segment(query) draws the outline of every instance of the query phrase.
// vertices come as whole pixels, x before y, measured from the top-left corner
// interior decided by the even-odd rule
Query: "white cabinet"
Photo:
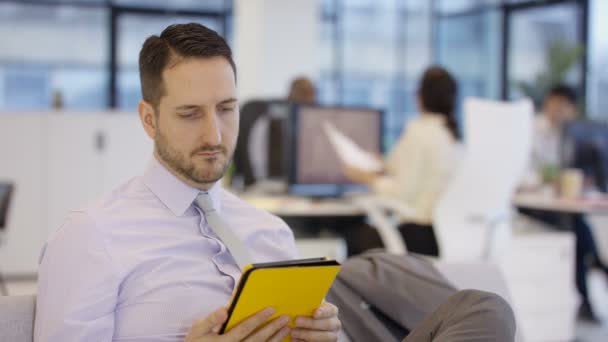
[[[103,167],[102,192],[108,192],[136,175],[141,175],[148,162],[152,156],[152,141],[145,132],[137,115],[130,114],[116,114],[102,116],[103,134]]]
[[[48,138],[46,143],[47,171],[45,176],[48,188],[47,205],[49,232],[53,231],[61,225],[69,211],[81,207],[93,201],[100,194],[103,176],[101,142],[102,133],[98,116],[85,115],[63,114],[50,117],[47,123]]]
[[[32,266],[37,264],[38,252],[45,238],[47,214],[45,206],[47,200],[46,161],[46,139],[47,135],[45,118],[37,115],[24,115],[20,117],[0,115],[0,180],[13,182],[15,186],[6,224],[6,230],[3,234],[2,241],[0,245],[0,273],[23,273],[32,270]]]
[[[152,140],[147,137],[136,114],[130,113],[24,113],[14,114],[0,113],[0,179],[14,182],[16,186],[7,224],[6,233],[0,246],[0,273],[11,275],[36,273],[40,249],[50,233],[59,227],[70,210],[81,208],[91,203],[103,193],[111,190],[128,179],[141,174],[152,153]]]

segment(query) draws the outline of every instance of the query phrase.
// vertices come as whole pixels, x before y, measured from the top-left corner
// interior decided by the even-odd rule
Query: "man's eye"
[[[190,118],[195,116],[196,112],[186,112],[184,113],[179,113],[179,116],[183,118]]]
[[[234,109],[234,107],[223,107],[219,109],[221,110],[219,111],[224,112],[232,112]]]

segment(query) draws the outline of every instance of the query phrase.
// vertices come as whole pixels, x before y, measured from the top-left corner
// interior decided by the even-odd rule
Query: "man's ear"
[[[150,138],[155,139],[157,130],[155,112],[154,107],[150,104],[143,100],[138,103],[138,111],[141,122],[146,132]]]

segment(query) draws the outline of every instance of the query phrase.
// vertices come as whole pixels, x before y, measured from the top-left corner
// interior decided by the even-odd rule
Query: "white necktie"
[[[203,212],[208,224],[213,231],[224,244],[235,260],[239,268],[242,270],[247,264],[251,263],[251,258],[246,248],[243,244],[220,216],[215,209],[210,195],[206,192],[200,192],[195,201],[196,203]]]

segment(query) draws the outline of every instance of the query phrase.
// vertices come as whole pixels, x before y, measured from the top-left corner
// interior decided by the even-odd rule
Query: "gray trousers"
[[[432,341],[439,342],[478,341],[514,341],[516,328],[514,314],[508,303],[501,297],[495,294],[476,290],[462,290],[451,296],[413,329],[402,342]]]

